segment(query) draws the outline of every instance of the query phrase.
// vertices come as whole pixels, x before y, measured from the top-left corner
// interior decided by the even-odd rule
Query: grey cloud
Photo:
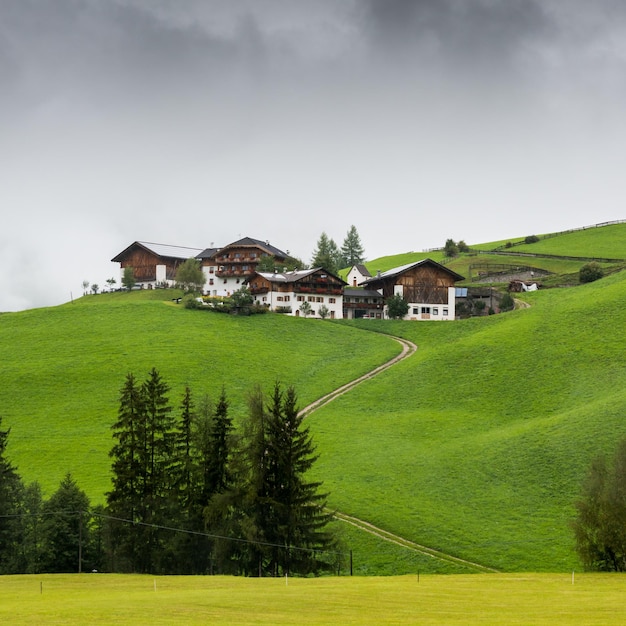
[[[456,73],[494,71],[500,75],[515,66],[518,55],[529,45],[550,36],[554,29],[553,21],[536,0],[390,0],[367,0],[363,14],[365,32],[370,36],[375,53],[403,63],[434,64],[437,70],[443,69]]]

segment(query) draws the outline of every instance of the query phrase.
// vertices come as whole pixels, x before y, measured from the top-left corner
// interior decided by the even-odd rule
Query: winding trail
[[[347,523],[386,541],[390,542],[425,556],[472,569],[482,572],[489,572],[498,573],[496,569],[477,563],[463,559],[417,543],[375,526],[367,521],[339,512],[335,511],[334,516],[337,520]],[[403,349],[399,355],[358,378],[343,385],[300,410],[299,415],[305,417],[354,388],[361,383],[372,378],[415,353],[418,348],[415,344],[405,339],[395,336],[387,335],[401,345]]]
[[[402,352],[394,358],[356,379],[347,383],[305,407],[299,413],[300,416],[306,416],[315,410],[320,408],[338,397],[351,390],[359,384],[374,377],[402,360],[409,357],[417,350],[417,346],[408,340],[393,336],[388,336],[402,345]]]

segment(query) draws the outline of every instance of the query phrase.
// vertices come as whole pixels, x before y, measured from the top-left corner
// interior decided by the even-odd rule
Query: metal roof
[[[160,257],[180,259],[187,259],[196,256],[203,251],[200,249],[147,242],[136,241],[111,260],[114,262],[120,262],[122,259],[132,248],[137,246],[149,251]]]
[[[258,272],[256,273],[271,282],[278,283],[288,283],[295,282],[310,275],[319,271],[324,272],[330,276],[339,280],[344,284],[347,284],[339,277],[321,267],[302,270],[296,270],[284,272]]]
[[[429,264],[444,270],[452,276],[455,281],[464,280],[464,277],[444,266],[428,258],[422,260],[404,265],[396,267],[376,275],[360,283],[362,285],[369,285],[383,279],[394,277],[404,273],[408,270],[421,265]]]

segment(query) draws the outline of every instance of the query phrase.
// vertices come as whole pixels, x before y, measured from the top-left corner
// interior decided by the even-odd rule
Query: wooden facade
[[[298,316],[300,315],[300,307],[306,302],[309,306],[312,315],[317,315],[324,306],[330,318],[343,318],[343,288],[346,283],[340,278],[330,273],[323,268],[315,268],[310,270],[297,270],[281,273],[277,272],[273,273],[258,272],[248,280],[248,285],[256,302],[267,307],[271,310]]]
[[[129,267],[133,269],[135,279],[138,284],[155,285],[159,282],[175,282],[177,268],[189,258],[194,257],[199,253],[199,249],[170,246],[163,244],[155,244],[136,241],[112,259],[112,262],[119,262],[122,276],[125,268]]]
[[[254,275],[259,262],[264,256],[270,256],[279,262],[285,261],[288,255],[284,252],[266,242],[246,237],[214,251],[214,253],[202,259],[202,265],[206,267],[213,267],[215,275],[219,278],[232,277],[248,278]]]
[[[431,304],[446,304],[448,300],[448,289],[454,286],[455,282],[465,278],[430,259],[426,259],[414,264],[397,268],[371,278],[361,283],[369,288],[379,290],[386,299],[401,291],[404,298],[409,302],[417,302]],[[400,290],[396,286],[401,286]]]

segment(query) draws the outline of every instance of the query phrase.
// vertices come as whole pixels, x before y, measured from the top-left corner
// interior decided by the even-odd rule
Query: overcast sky
[[[109,260],[135,240],[201,248],[224,245],[244,236],[266,240],[308,262],[323,230],[340,245],[352,223],[357,227],[368,258],[440,246],[450,237],[470,244],[567,229],[625,217],[626,3],[620,0],[79,0],[0,0],[0,312],[64,303],[81,294],[83,279],[103,285],[120,270]]]

